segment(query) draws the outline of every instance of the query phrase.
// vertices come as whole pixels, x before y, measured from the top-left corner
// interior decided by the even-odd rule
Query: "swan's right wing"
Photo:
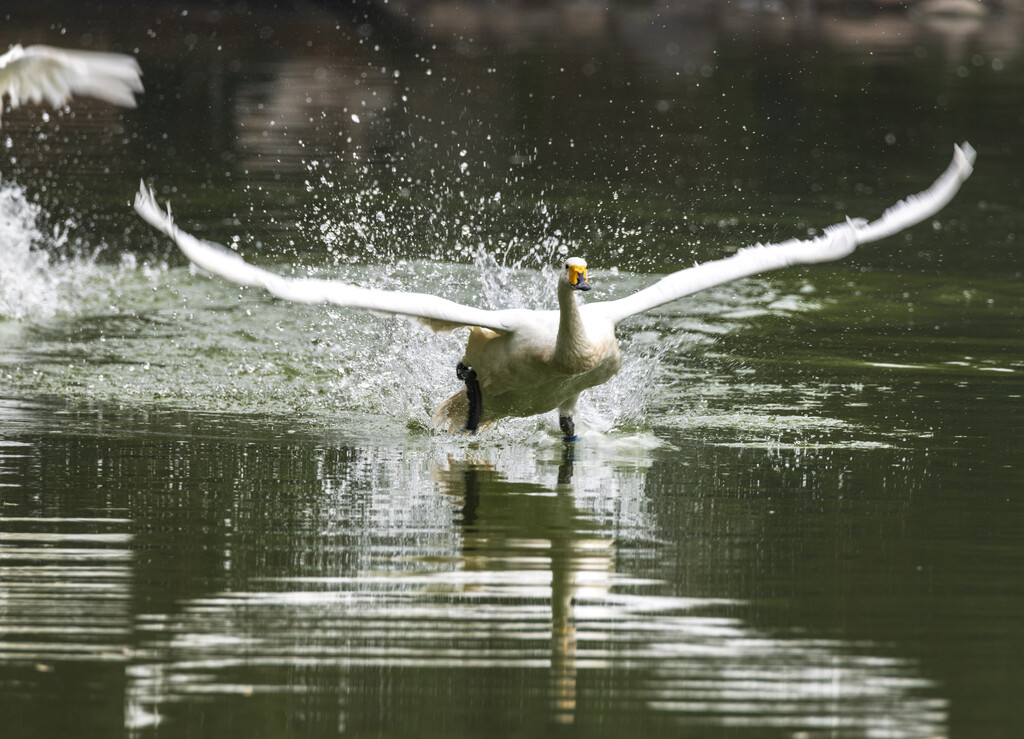
[[[169,208],[165,211],[158,206],[154,192],[142,183],[134,202],[134,208],[142,218],[155,228],[171,238],[192,263],[204,270],[240,285],[262,287],[277,298],[300,303],[328,303],[340,306],[406,317],[438,331],[445,331],[457,328],[478,326],[500,333],[507,333],[516,329],[521,311],[491,311],[463,305],[434,295],[363,288],[338,281],[312,278],[289,278],[246,263],[242,257],[219,244],[198,239],[178,228],[171,217]]]
[[[792,239],[779,244],[757,245],[741,249],[730,257],[702,264],[670,274],[649,287],[623,299],[587,304],[586,310],[615,322],[691,294],[744,277],[789,266],[837,260],[852,253],[857,245],[882,239],[931,217],[951,200],[971,173],[976,154],[968,143],[955,147],[953,160],[943,174],[925,191],[911,196],[888,209],[876,221],[850,220],[827,229],[823,235],[812,239]]]
[[[91,96],[124,107],[136,107],[135,94],[142,92],[141,69],[133,57],[126,54],[62,49],[37,44],[26,48],[16,45],[0,57],[0,96],[8,94],[12,109],[25,102],[38,103],[45,100],[56,109],[62,107],[75,95]]]

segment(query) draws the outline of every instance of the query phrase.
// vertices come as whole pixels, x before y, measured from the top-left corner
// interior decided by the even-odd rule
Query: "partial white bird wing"
[[[142,92],[141,69],[133,57],[125,54],[61,49],[37,44],[26,48],[16,45],[0,57],[0,96],[6,94],[10,97],[11,107],[16,108],[24,102],[38,103],[44,100],[54,107],[63,107],[73,95],[91,96],[123,107],[136,107],[135,94]]]
[[[675,272],[663,278],[649,287],[623,299],[587,304],[584,309],[615,322],[694,293],[747,276],[799,264],[807,264],[836,260],[851,254],[857,245],[885,238],[934,215],[951,200],[972,171],[976,153],[968,143],[954,147],[953,160],[944,173],[925,191],[911,196],[888,209],[876,221],[852,220],[828,228],[822,236],[807,240],[793,239],[778,244],[756,245],[740,249],[732,256]]]
[[[434,295],[363,288],[338,281],[312,278],[288,278],[249,264],[238,255],[219,244],[198,239],[175,226],[169,210],[160,209],[152,190],[142,183],[134,202],[134,208],[143,219],[173,240],[185,255],[198,267],[240,285],[262,287],[278,298],[300,303],[327,303],[384,314],[404,316],[440,332],[462,327],[482,327],[501,333],[514,332],[525,318],[524,311],[491,311],[463,305]]]

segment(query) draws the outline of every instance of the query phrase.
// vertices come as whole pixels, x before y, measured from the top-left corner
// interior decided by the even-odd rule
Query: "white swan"
[[[285,277],[246,263],[239,255],[217,244],[197,239],[176,227],[169,211],[159,208],[153,191],[142,182],[133,206],[142,218],[172,239],[196,266],[241,285],[262,287],[276,297],[300,303],[325,303],[408,317],[437,330],[470,327],[468,345],[456,371],[467,387],[441,403],[433,415],[434,425],[452,430],[461,426],[471,431],[505,417],[534,415],[558,409],[561,428],[568,440],[575,440],[573,415],[580,392],[609,380],[620,369],[621,357],[615,334],[616,324],[631,316],[710,287],[761,272],[794,265],[830,261],[849,255],[858,244],[882,239],[932,216],[949,202],[972,171],[976,152],[967,144],[955,147],[952,163],[930,188],[891,207],[877,221],[847,220],[816,238],[742,248],[732,256],[672,273],[647,288],[619,300],[578,304],[575,293],[589,290],[586,262],[576,257],[567,260],[557,282],[558,310],[483,310],[427,294],[367,289],[331,280]]]
[[[56,109],[62,107],[75,95],[91,96],[124,107],[136,107],[135,93],[142,93],[141,70],[135,58],[125,54],[61,49],[43,45],[22,46],[16,44],[0,57],[0,114],[3,94],[9,96],[12,110],[25,102],[39,103],[45,100]]]

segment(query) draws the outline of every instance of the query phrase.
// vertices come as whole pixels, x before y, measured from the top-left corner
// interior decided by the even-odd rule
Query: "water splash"
[[[90,247],[85,238],[75,232],[81,230],[73,217],[55,223],[44,209],[28,199],[25,188],[14,183],[0,184],[0,319],[12,319],[18,321],[43,321],[61,314],[80,314],[98,301],[106,310],[113,307],[108,296],[117,291],[120,278],[118,272],[111,273],[96,263],[103,247]],[[137,265],[133,254],[124,254],[121,260],[121,270],[134,270]]]
[[[23,188],[12,184],[2,184],[0,188],[0,318],[21,319],[28,316],[51,315],[60,307],[60,278],[53,270],[48,253],[39,248],[44,238],[37,224],[41,209],[27,199]]]

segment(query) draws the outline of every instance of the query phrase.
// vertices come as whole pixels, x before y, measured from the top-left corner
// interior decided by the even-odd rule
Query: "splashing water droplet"
[[[58,281],[51,267],[49,257],[45,251],[33,248],[42,241],[42,235],[36,226],[40,208],[28,201],[22,188],[12,185],[0,187],[0,259],[4,267],[0,272],[0,316],[18,319],[31,315],[50,315],[56,310],[58,303]]]

